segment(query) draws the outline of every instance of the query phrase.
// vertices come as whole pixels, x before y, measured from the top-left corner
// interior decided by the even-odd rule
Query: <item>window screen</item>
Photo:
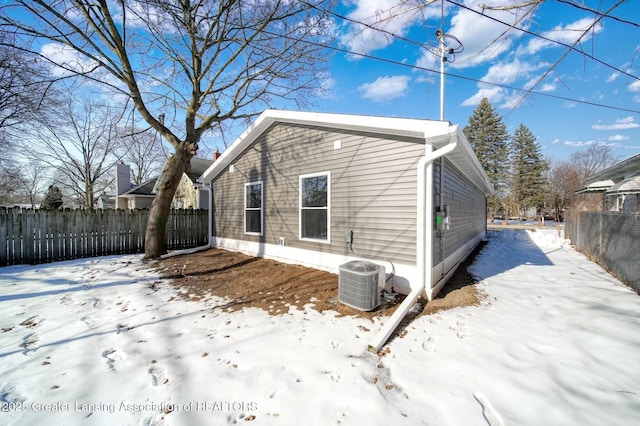
[[[245,233],[262,235],[263,199],[263,186],[262,182],[253,182],[251,183],[245,184]]]
[[[324,174],[301,176],[300,181],[300,238],[304,239],[329,240],[329,173]]]

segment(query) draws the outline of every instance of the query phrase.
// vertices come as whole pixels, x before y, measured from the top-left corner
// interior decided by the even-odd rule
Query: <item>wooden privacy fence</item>
[[[145,231],[149,210],[99,210],[67,209],[55,211],[0,207],[0,266],[15,264],[33,264],[106,255],[144,252]],[[208,211],[204,210],[180,209],[171,211],[167,224],[166,236],[167,248],[171,250],[196,247],[208,244]]]

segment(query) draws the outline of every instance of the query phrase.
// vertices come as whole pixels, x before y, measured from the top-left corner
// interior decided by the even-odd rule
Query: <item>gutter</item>
[[[430,138],[425,135],[425,155],[419,161],[417,168],[417,230],[416,253],[416,264],[418,275],[417,281],[411,284],[411,291],[401,304],[392,315],[387,323],[382,327],[368,346],[368,350],[372,352],[378,352],[421,295],[425,295],[428,301],[432,300],[433,294],[432,282],[433,258],[433,225],[434,221],[433,208],[433,161],[452,152],[457,146],[457,137],[455,133],[448,133],[450,143],[434,151]]]

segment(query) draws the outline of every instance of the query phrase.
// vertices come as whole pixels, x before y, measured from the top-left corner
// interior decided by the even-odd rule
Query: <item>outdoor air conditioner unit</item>
[[[339,301],[344,304],[363,311],[369,311],[375,309],[380,303],[380,292],[385,284],[385,267],[370,262],[362,261],[352,261],[339,266]]]

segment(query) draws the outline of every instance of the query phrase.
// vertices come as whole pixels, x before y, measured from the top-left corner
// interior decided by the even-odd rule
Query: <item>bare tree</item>
[[[5,162],[0,162],[0,205],[9,205],[17,202],[16,197],[21,178],[18,168]]]
[[[146,232],[145,257],[154,258],[166,252],[165,229],[171,203],[182,174],[186,171],[204,133],[228,120],[250,118],[277,100],[301,103],[322,88],[321,77],[327,55],[322,53],[318,40],[325,39],[332,21],[310,3],[325,4],[326,0],[295,2],[284,0],[161,1],[153,0],[110,2],[103,0],[17,0],[2,8],[0,23],[39,39],[46,39],[76,55],[74,61],[47,56],[48,60],[72,75],[80,75],[107,86],[131,99],[140,116],[170,144],[175,151],[159,178],[158,191],[151,208]],[[163,123],[158,117],[166,113],[167,121]]]
[[[611,147],[603,144],[590,145],[586,150],[573,153],[570,158],[569,162],[578,174],[580,181],[580,185],[583,185],[588,178],[619,160],[614,155]]]
[[[56,183],[62,191],[83,207],[93,209],[96,197],[109,182],[108,179],[116,161],[114,151],[117,140],[117,125],[121,118],[121,112],[101,104],[96,100],[92,100],[85,97],[69,98],[57,116],[41,122],[39,127],[35,128],[33,138],[29,138],[28,145],[24,150],[35,160],[39,161],[58,172]]]
[[[562,222],[564,218],[564,210],[568,207],[572,205],[576,196],[575,192],[580,188],[580,180],[578,172],[571,165],[569,161],[554,161],[548,158],[549,167],[546,172],[548,185],[548,189],[545,199],[545,203],[552,209],[556,222]]]
[[[131,167],[132,181],[134,184],[139,185],[148,180],[159,175],[162,167],[167,157],[166,152],[162,144],[160,135],[153,130],[145,130],[133,129],[133,131],[128,131],[124,129],[120,129],[120,134],[115,152],[118,159]]]
[[[547,160],[550,165],[546,175],[549,187],[546,202],[554,209],[557,221],[563,221],[563,211],[567,208],[598,210],[602,204],[600,195],[586,194],[575,194],[578,190],[584,187],[589,177],[602,170],[615,162],[617,158],[613,155],[611,147],[604,145],[592,145],[586,150],[573,153],[569,160],[561,161]]]
[[[0,174],[1,198],[5,201],[18,202],[21,196],[21,184],[24,180],[23,172],[16,161],[19,153],[16,148],[17,142],[23,134],[25,126],[29,126],[38,116],[55,109],[57,92],[50,83],[48,70],[41,61],[34,61],[33,57],[26,52],[14,47],[14,36],[0,29]]]
[[[41,161],[37,160],[33,160],[21,165],[21,177],[18,186],[22,199],[30,204],[32,208],[36,208],[39,196],[43,193],[47,183],[49,180],[48,174],[49,168]]]
[[[33,61],[27,53],[12,46],[14,38],[0,30],[0,130],[5,131],[11,127],[17,126],[32,119],[37,112],[44,106],[45,95],[49,88],[46,78],[47,72],[42,63]]]

